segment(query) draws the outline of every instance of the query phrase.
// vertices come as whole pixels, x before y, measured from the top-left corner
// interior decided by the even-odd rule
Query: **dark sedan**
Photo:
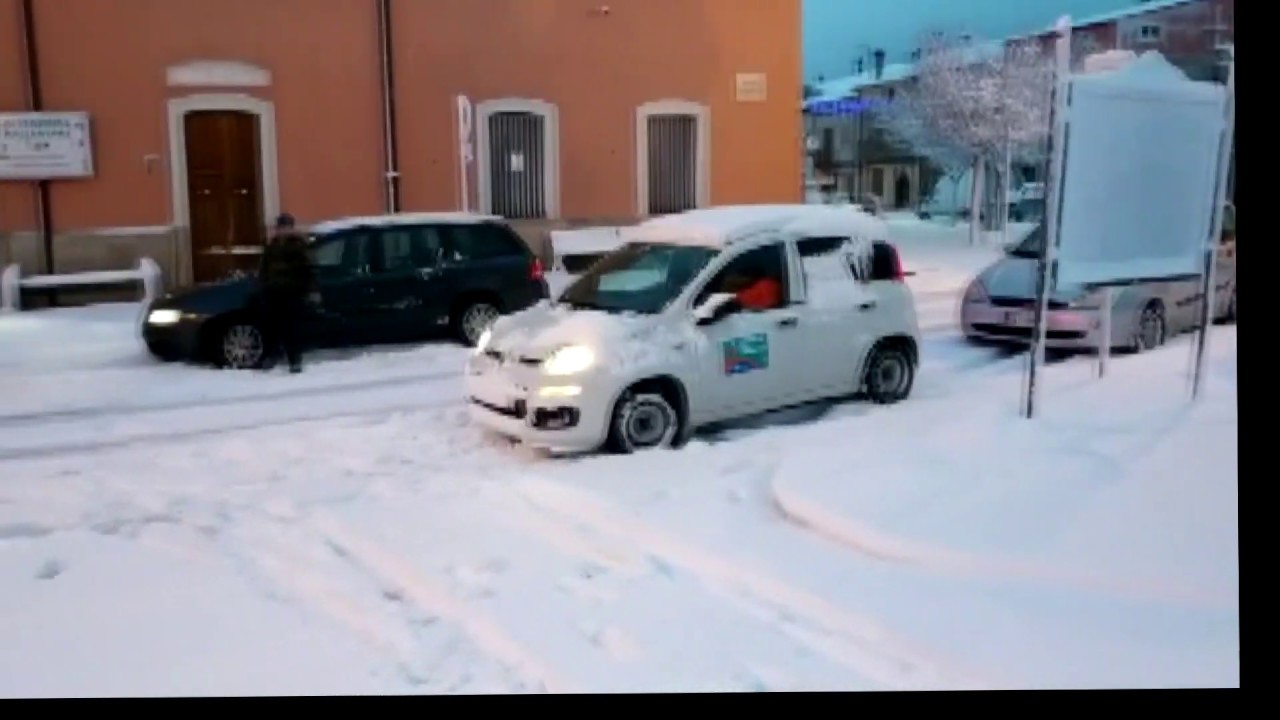
[[[528,247],[499,217],[463,214],[405,214],[380,217],[342,219],[312,227],[309,251],[319,285],[302,330],[309,347],[335,347],[418,341],[445,334],[472,346],[491,322],[500,315],[528,307],[549,296],[542,265]],[[268,360],[270,339],[264,336],[258,302],[258,282],[251,276],[169,292],[148,306],[141,334],[151,353],[161,359],[206,362],[233,368],[258,368]]]

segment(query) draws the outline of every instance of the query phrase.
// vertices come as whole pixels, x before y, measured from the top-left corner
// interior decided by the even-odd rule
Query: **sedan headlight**
[[[988,296],[980,280],[973,280],[965,290],[963,298],[963,302],[967,303],[976,302],[983,302],[987,300]]]
[[[1096,310],[1102,308],[1105,294],[1104,290],[1093,290],[1069,302],[1068,305],[1071,309],[1082,310]]]
[[[591,348],[581,345],[569,345],[561,348],[552,353],[543,363],[543,369],[546,374],[557,376],[571,375],[585,371],[592,366],[595,361],[595,355]]]
[[[171,309],[158,309],[150,312],[147,318],[147,324],[163,326],[177,324],[182,318],[182,314],[180,311]]]

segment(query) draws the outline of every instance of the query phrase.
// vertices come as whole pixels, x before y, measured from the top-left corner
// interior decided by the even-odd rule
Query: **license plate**
[[[1029,311],[1020,311],[1006,311],[1004,314],[1004,323],[1008,325],[1022,326],[1033,324],[1034,318],[1033,312]]]

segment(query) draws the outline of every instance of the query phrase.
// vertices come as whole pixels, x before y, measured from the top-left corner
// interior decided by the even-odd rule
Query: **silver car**
[[[965,336],[976,341],[1004,343],[1029,343],[1033,331],[1038,262],[1045,235],[1042,224],[1020,242],[1008,248],[1007,256],[983,270],[969,285],[961,301],[960,323]],[[1120,350],[1142,351],[1162,345],[1168,338],[1199,327],[1200,279],[1191,279],[1145,282],[1112,289],[1111,347]],[[1046,332],[1046,347],[1064,350],[1094,350],[1102,345],[1102,291],[1085,287],[1060,287],[1050,296]],[[1236,321],[1236,268],[1233,212],[1229,207],[1217,256],[1214,321]]]

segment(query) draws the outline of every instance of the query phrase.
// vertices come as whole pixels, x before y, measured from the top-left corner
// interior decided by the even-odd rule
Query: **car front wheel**
[[[266,346],[264,334],[259,326],[247,321],[233,321],[221,329],[215,348],[215,360],[219,366],[234,369],[255,369],[261,367],[266,357]]]
[[[626,454],[649,449],[672,447],[680,428],[680,416],[676,409],[661,395],[654,393],[634,393],[627,392],[620,398],[612,414],[608,444],[609,448],[615,452]]]

